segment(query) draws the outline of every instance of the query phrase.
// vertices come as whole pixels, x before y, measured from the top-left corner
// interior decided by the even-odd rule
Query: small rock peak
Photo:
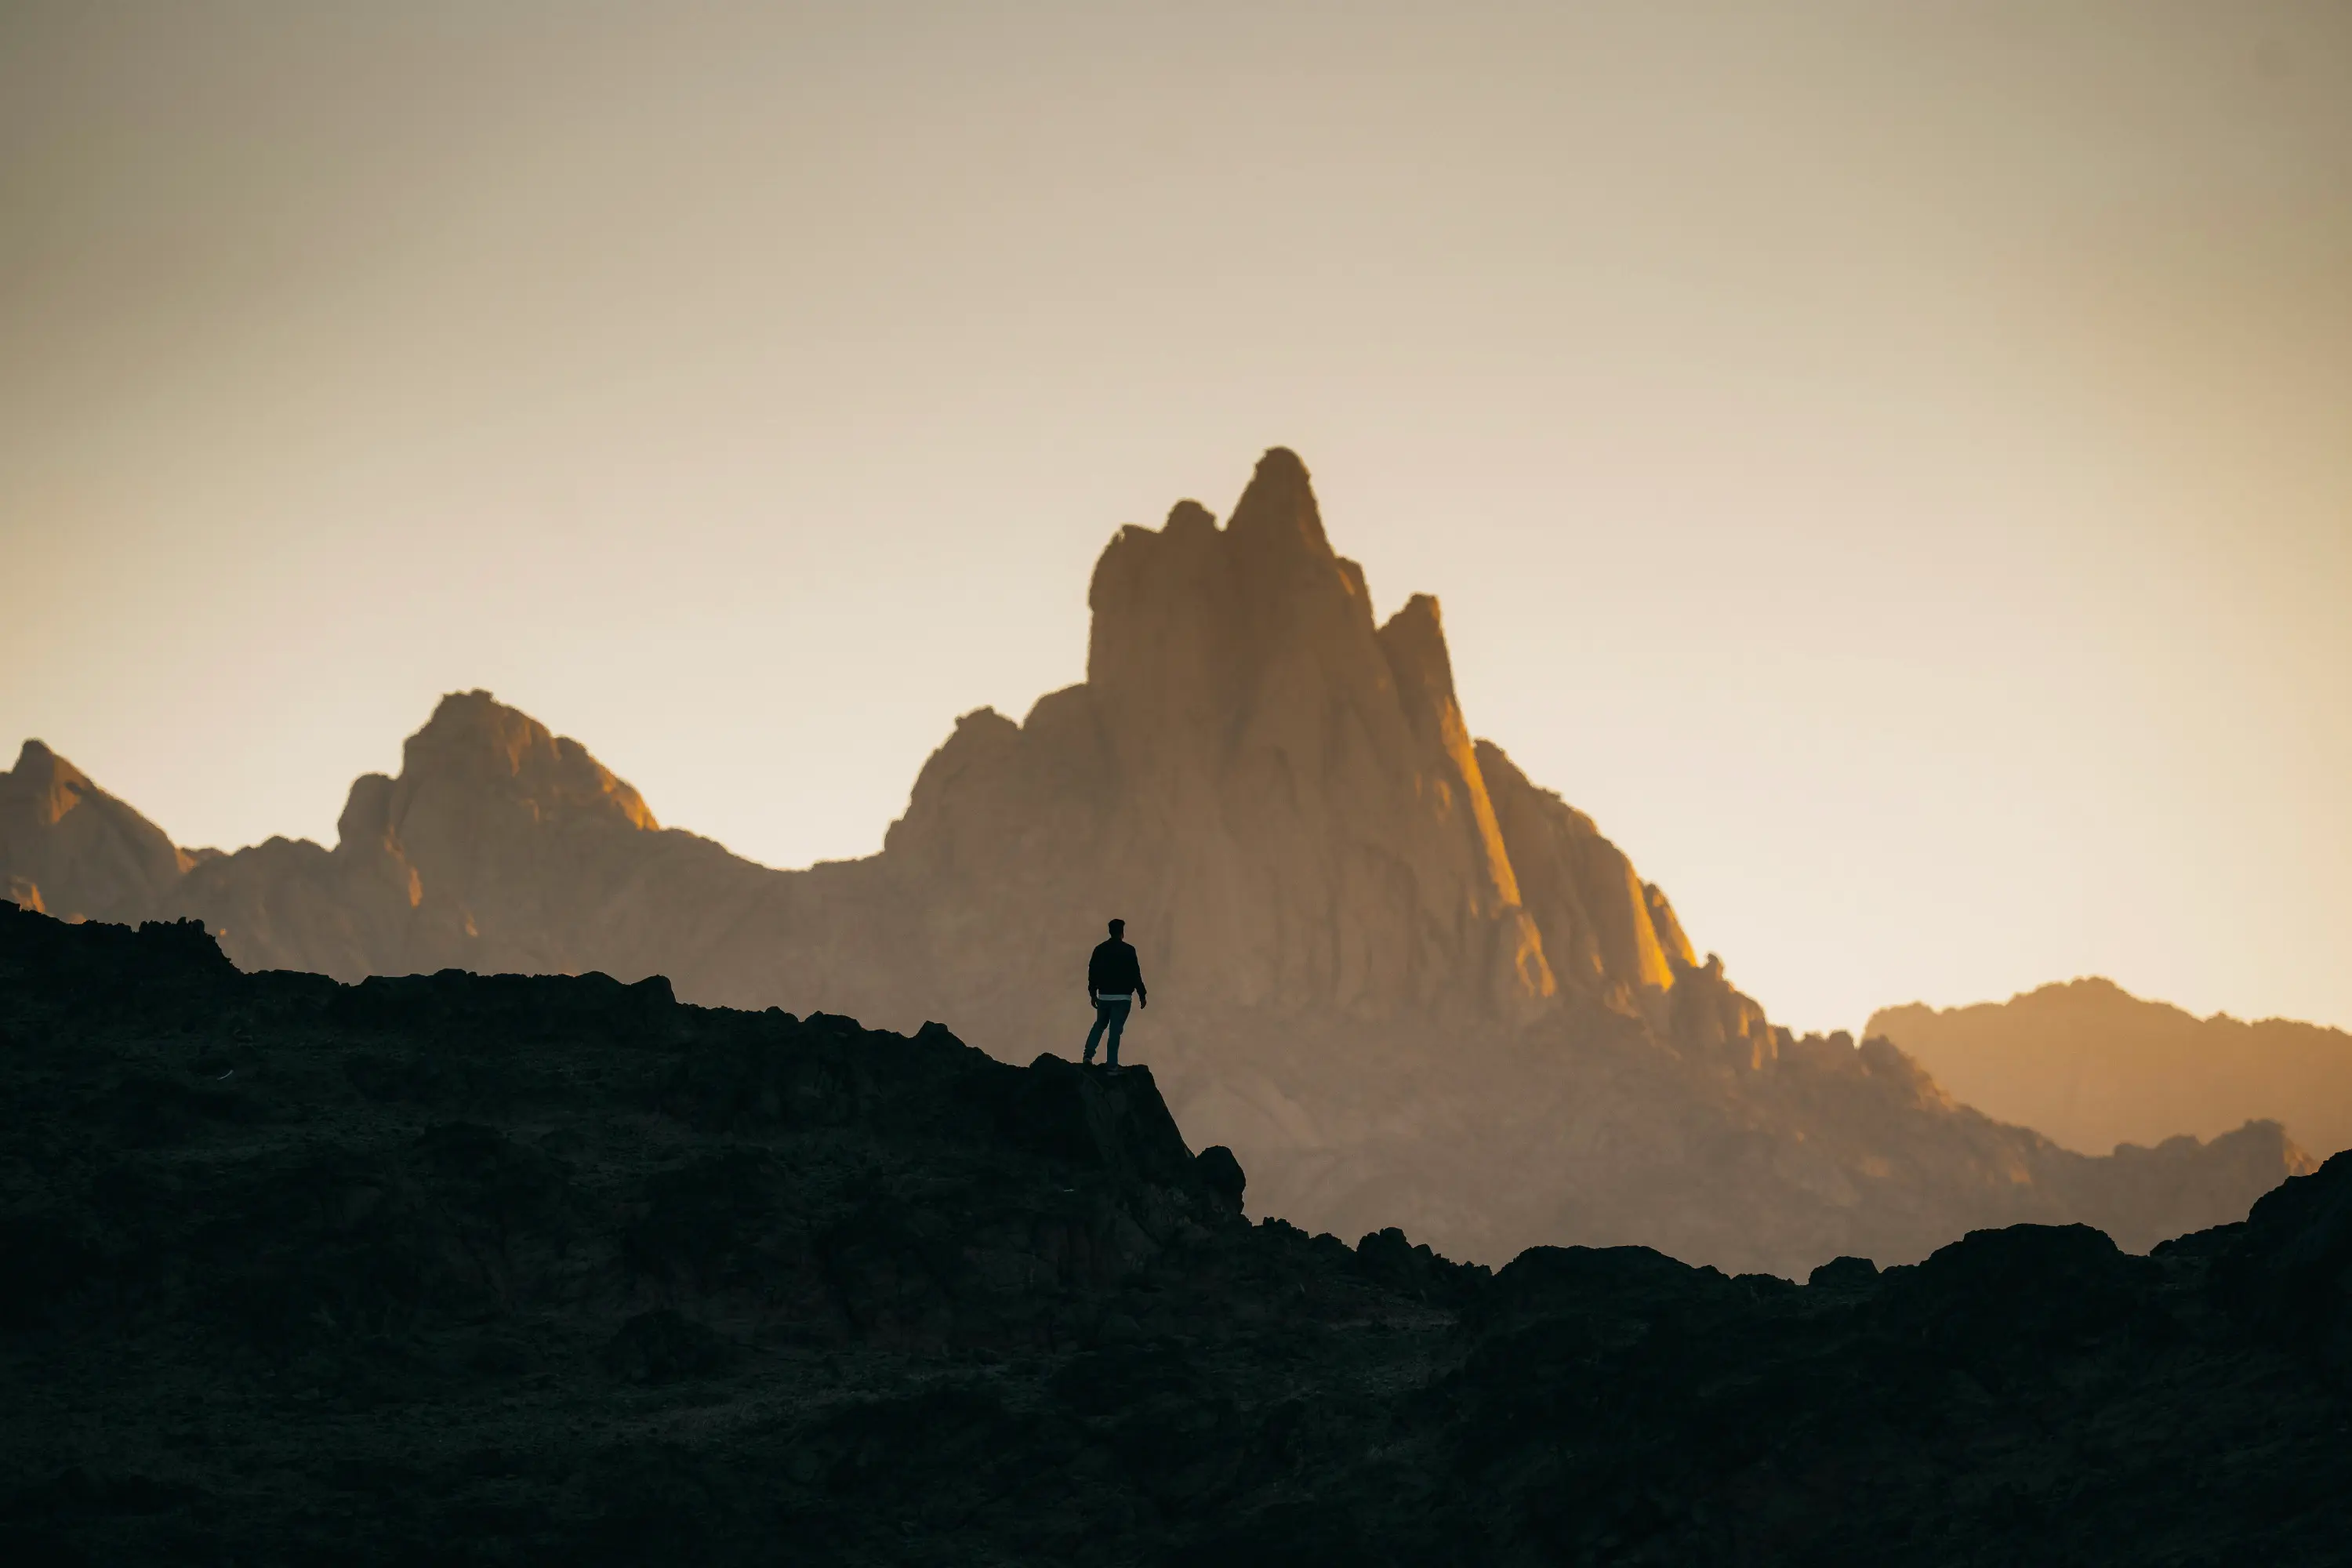
[[[338,824],[338,849],[346,855],[379,850],[388,847],[393,838],[391,816],[395,787],[394,781],[384,774],[370,773],[354,779]]]
[[[1219,606],[1239,600],[1256,606],[1243,620],[1277,619],[1299,607],[1301,590],[1311,595],[1333,585],[1360,603],[1369,631],[1369,601],[1360,567],[1336,556],[1328,541],[1306,468],[1288,448],[1273,447],[1265,454],[1222,530],[1212,511],[1193,499],[1178,500],[1159,530],[1127,524],[1118,530],[1101,552],[1089,583],[1088,605],[1099,619],[1105,614],[1127,618],[1141,605],[1188,601],[1198,606]]]
[[[494,731],[503,727],[500,721],[520,721],[522,726],[537,728],[535,721],[498,702],[493,694],[485,689],[474,689],[467,691],[445,693],[436,704],[431,716],[415,738],[456,736],[463,733]]]
[[[437,702],[430,718],[405,743],[404,775],[415,772],[419,762],[430,758],[484,760],[493,754],[502,754],[509,771],[519,764],[521,756],[536,745],[551,745],[552,737],[532,719],[497,702],[487,690],[446,694]]]
[[[983,706],[959,716],[947,741],[934,752],[934,760],[946,759],[948,774],[958,773],[976,757],[999,755],[1018,743],[1022,727],[992,707]],[[917,792],[922,791],[922,774],[918,774]]]
[[[1203,505],[1191,498],[1177,501],[1168,514],[1161,531],[1169,539],[1191,539],[1213,535],[1216,530],[1215,517]]]
[[[105,795],[79,768],[37,739],[27,739],[23,744],[14,771],[0,774],[0,784],[19,798],[37,801],[33,808],[38,820],[53,825],[86,799]]]
[[[489,791],[530,800],[542,820],[560,814],[602,817],[644,831],[657,831],[659,825],[635,789],[608,770],[574,739],[556,735],[532,717],[499,703],[485,689],[445,695],[425,725],[406,741],[399,785],[405,795],[429,784],[450,784],[468,791]]]
[[[1333,556],[1341,583],[1349,595],[1361,603],[1368,619],[1370,615],[1370,598],[1367,579],[1360,563],[1351,558]]]
[[[1290,548],[1328,560],[1332,554],[1306,467],[1295,453],[1283,447],[1270,447],[1260,459],[1250,482],[1231,515],[1225,531],[1230,537],[1267,547]]]
[[[1208,1147],[1195,1156],[1194,1166],[1202,1182],[1217,1195],[1227,1211],[1238,1215],[1244,1212],[1246,1178],[1244,1169],[1231,1149],[1221,1144]]]
[[[961,836],[979,828],[970,816],[973,781],[990,778],[992,770],[1013,765],[1023,741],[1022,728],[992,707],[984,706],[959,716],[948,739],[929,756],[912,785],[905,811],[885,830],[885,851],[908,863],[927,862],[951,852]]]
[[[1310,476],[1302,460],[1293,449],[1278,445],[1266,448],[1255,467],[1255,479],[1260,481],[1275,476],[1305,487]]]
[[[123,923],[152,914],[191,864],[162,830],[38,740],[26,741],[13,771],[0,773],[0,886],[14,876],[25,883],[23,904],[37,902],[58,918]]]
[[[85,795],[102,793],[78,766],[35,738],[24,742],[14,772],[0,776],[19,790],[39,795],[65,794],[55,805],[58,811],[66,810]]]
[[[1454,700],[1454,689],[1438,600],[1426,594],[1416,594],[1378,629],[1378,641],[1402,692],[1448,702]]]
[[[1850,1293],[1875,1290],[1882,1274],[1873,1259],[1848,1255],[1840,1257],[1811,1268],[1806,1283],[1809,1288],[1819,1288],[1832,1293]]]
[[[980,733],[1017,729],[1011,720],[992,706],[985,705],[959,716],[955,721],[958,733],[969,729]]]

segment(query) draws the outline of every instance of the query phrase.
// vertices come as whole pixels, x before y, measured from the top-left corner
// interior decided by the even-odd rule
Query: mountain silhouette
[[[2088,978],[2041,987],[2006,1002],[1938,1010],[1917,1004],[1881,1010],[1870,1019],[1870,1033],[1885,1035],[1964,1099],[1995,1115],[2029,1123],[2069,1147],[2096,1152],[2124,1142],[2153,1143],[2178,1135],[2209,1136],[2254,1117],[2279,1120],[2300,1145],[2322,1158],[2352,1146],[2352,1034],[2284,1018],[2245,1022],[2222,1014],[2201,1019],[2178,1007],[2136,997],[2106,979]]]
[[[1438,606],[1424,595],[1377,624],[1361,569],[1330,546],[1304,464],[1285,449],[1268,451],[1225,522],[1191,500],[1156,530],[1128,527],[1099,559],[1086,682],[1042,697],[1020,723],[988,710],[965,715],[916,781],[878,856],[780,872],[730,856],[716,843],[660,825],[635,793],[575,742],[478,692],[447,697],[406,746],[399,776],[353,784],[333,849],[278,838],[163,877],[150,908],[101,879],[107,917],[196,917],[244,968],[310,970],[347,980],[452,969],[668,977],[682,999],[909,1028],[948,1019],[961,1037],[1010,1061],[1076,1051],[1088,1020],[1078,981],[1109,915],[1128,920],[1155,1005],[1130,1032],[1127,1054],[1152,1065],[1176,1112],[1193,1135],[1234,1149],[1250,1173],[1253,1205],[1341,1235],[1398,1225],[1457,1256],[1499,1260],[1529,1245],[1640,1243],[1730,1269],[1799,1271],[1843,1253],[1906,1262],[1979,1226],[2029,1220],[2093,1223],[2136,1249],[2166,1236],[2240,1218],[2257,1195],[2308,1163],[2274,1122],[2092,1159],[1955,1103],[1917,1064],[1885,1042],[1792,1036],[1697,956],[1665,897],[1589,820],[1471,734],[1454,685]],[[73,813],[7,839],[14,874],[56,914],[100,914],[81,878],[117,862],[90,849],[57,849]]]

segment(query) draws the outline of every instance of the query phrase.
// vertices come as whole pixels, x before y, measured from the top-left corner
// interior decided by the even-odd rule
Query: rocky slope
[[[79,770],[37,740],[27,740],[13,769],[0,774],[0,895],[25,908],[44,909],[51,897],[60,897],[59,912],[101,921],[138,920],[163,908],[195,859],[128,805],[101,790]]]
[[[2153,1144],[2177,1135],[2208,1137],[2253,1118],[2276,1119],[2300,1145],[2322,1156],[2352,1147],[2352,1034],[2279,1018],[2248,1023],[2221,1014],[2202,1019],[2168,1004],[2141,1000],[2103,978],[2048,985],[2000,1003],[1937,1010],[1916,1003],[1873,1015],[1869,1031],[1891,1038],[1962,1099],[1997,1116],[2031,1124],[2068,1147],[2097,1152],[2125,1142]]]
[[[582,748],[478,691],[446,699],[407,746],[400,776],[357,781],[334,848],[278,840],[189,868],[153,909],[203,920],[240,965],[360,976],[465,970],[665,975],[692,1002],[845,1014],[904,1030],[935,1017],[1004,1060],[1075,1048],[1087,1025],[1082,961],[1110,914],[1128,920],[1155,998],[1130,1034],[1189,1128],[1242,1154],[1259,1211],[1342,1232],[1401,1223],[1456,1255],[1497,1261],[1535,1242],[1642,1243],[1730,1268],[1799,1270],[1844,1251],[1910,1261],[1976,1226],[2029,1219],[2099,1224],[2130,1247],[2242,1215],[2253,1198],[2304,1164],[2274,1123],[2095,1161],[1957,1106],[1895,1049],[1789,1036],[1691,947],[1668,901],[1594,826],[1472,735],[1457,700],[1436,603],[1421,596],[1379,625],[1360,567],[1332,551],[1303,464],[1281,448],[1267,453],[1224,525],[1186,501],[1158,529],[1123,528],[1097,564],[1087,682],[1042,698],[1020,724],[987,710],[966,716],[925,767],[878,857],[780,873],[671,829]],[[61,882],[43,889],[52,911],[79,909]]]
[[[2337,1563],[2352,1518],[2352,1156],[2278,1188],[2242,1222],[2131,1257],[2082,1226],[1978,1231],[1912,1268],[1840,1258],[1804,1283],[1688,1268],[1648,1249],[1534,1248],[1496,1272],[1448,1263],[1391,1229],[1344,1242],[1240,1216],[1243,1172],[1218,1150],[1192,1155],[1145,1071],[1105,1079],[1051,1058],[1009,1067],[929,1026],[908,1038],[825,1017],[679,1005],[660,980],[448,975],[361,983],[234,970],[196,926],[71,926],[0,905],[0,1555],[12,1563]]]

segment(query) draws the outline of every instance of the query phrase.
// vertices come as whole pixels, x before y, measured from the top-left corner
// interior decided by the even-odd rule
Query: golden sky
[[[894,5],[13,4],[0,36],[0,741],[38,734],[192,846],[331,833],[350,778],[387,769],[442,690],[483,686],[587,743],[674,823],[781,866],[870,852],[955,714],[987,702],[1012,713],[1083,674],[1087,572],[1110,531],[1193,495],[1222,514],[1265,445],[1296,447],[1384,612],[1418,589],[1441,596],[1469,721],[1599,821],[1780,1021],[1851,1027],[1879,1004],[1972,1001],[2088,972],[2193,1008],[2352,1024],[2352,14],[2343,3]]]

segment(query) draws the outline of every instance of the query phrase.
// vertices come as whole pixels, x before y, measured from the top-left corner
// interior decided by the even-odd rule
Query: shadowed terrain
[[[1240,1215],[1244,1173],[1222,1150],[1189,1152],[1150,1075],[1001,1064],[929,1025],[910,1038],[818,1017],[681,1005],[662,980],[446,974],[348,984],[302,973],[239,973],[195,925],[69,925],[0,904],[0,1102],[13,1134],[0,1170],[1,1553],[21,1564],[568,1562],[1267,1563],[2338,1563],[2352,1518],[2352,1157],[2278,1187],[2244,1221],[2131,1257],[2081,1226],[1979,1230],[1911,1268],[1840,1258],[1805,1283],[1690,1268],[1645,1248],[1534,1248],[1496,1272],[1449,1263],[1391,1229],[1343,1242]]]
[[[1129,1035],[1188,1129],[1235,1150],[1253,1174],[1252,1210],[1347,1235],[1399,1224],[1453,1254],[1497,1264],[1530,1244],[1641,1244],[1727,1268],[1800,1272],[1843,1252],[1910,1262],[1975,1227],[2028,1220],[2095,1224],[2129,1248],[2231,1218],[2307,1161],[2271,1121],[2093,1159],[1955,1103],[1914,1061],[1885,1043],[1790,1035],[1691,944],[1666,896],[1585,817],[1472,734],[1457,700],[1437,603],[1422,595],[1377,623],[1361,568],[1332,550],[1303,463],[1269,450],[1224,523],[1186,500],[1157,529],[1120,529],[1096,565],[1087,680],[1041,698],[1020,724],[986,709],[965,716],[924,768],[878,856],[779,872],[659,823],[638,794],[574,742],[478,691],[447,697],[405,748],[402,773],[353,784],[334,848],[279,838],[229,855],[175,851],[166,837],[40,746],[0,786],[1,874],[56,915],[196,917],[243,968],[309,970],[347,981],[446,969],[665,977],[695,1004],[830,1012],[906,1031],[935,1017],[1003,1061],[1075,1051],[1088,1022],[1082,964],[1108,915],[1127,918],[1155,1000]]]
[[[2042,987],[2006,1002],[1938,1010],[1916,1004],[1874,1013],[1868,1032],[1888,1037],[1961,1099],[1998,1117],[2028,1124],[2071,1148],[2096,1153],[2126,1142],[2152,1145],[2175,1136],[2210,1137],[2256,1117],[2280,1121],[2298,1144],[2322,1157],[2352,1146],[2352,1034],[2282,1018],[2247,1022],[2221,1015],[2201,1019],[2170,1005],[2137,998],[2108,981],[2093,978]]]

